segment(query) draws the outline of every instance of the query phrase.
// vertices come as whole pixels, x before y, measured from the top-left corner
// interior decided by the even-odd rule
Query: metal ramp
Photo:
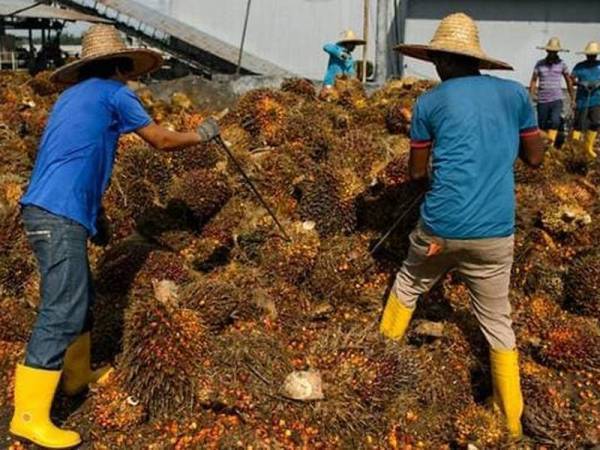
[[[117,28],[129,35],[135,36],[149,45],[160,49],[205,75],[210,77],[214,73],[234,73],[239,55],[239,48],[225,42],[182,22],[132,0],[56,0],[56,3],[80,12],[111,20]],[[245,51],[242,61],[242,73],[278,76],[291,76],[291,73],[280,67]]]

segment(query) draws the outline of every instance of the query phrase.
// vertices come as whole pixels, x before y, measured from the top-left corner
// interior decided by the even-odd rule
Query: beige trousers
[[[408,255],[397,275],[392,289],[398,299],[408,308],[413,309],[419,296],[429,291],[438,280],[450,270],[457,270],[464,278],[468,286],[472,308],[485,337],[493,349],[502,350],[513,350],[516,344],[511,317],[511,308],[508,297],[511,269],[513,261],[514,236],[499,238],[459,240],[441,238],[428,234],[420,223],[410,235],[410,246]],[[431,249],[436,247],[437,253],[427,256]]]

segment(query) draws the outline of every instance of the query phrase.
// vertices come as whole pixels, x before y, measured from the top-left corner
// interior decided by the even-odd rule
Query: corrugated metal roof
[[[9,1],[4,1],[0,2],[0,16],[8,16],[17,11],[33,6],[17,14],[14,16],[22,18],[34,18],[51,19],[73,21],[102,22],[111,23],[108,20],[94,16],[80,13],[76,11],[45,5],[38,5],[34,6],[35,2],[26,0],[13,0]]]
[[[134,1],[128,0],[98,0],[97,3],[113,9],[122,14],[126,15],[158,30],[206,51],[218,57],[236,65],[239,55],[239,48],[214,37],[193,27]],[[244,51],[242,66],[251,72],[272,75],[290,76],[290,72],[275,64]]]

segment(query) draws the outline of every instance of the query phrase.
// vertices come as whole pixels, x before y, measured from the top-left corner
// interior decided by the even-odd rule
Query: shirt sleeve
[[[115,108],[118,124],[118,129],[121,134],[125,134],[133,132],[150,124],[152,120],[144,108],[136,94],[125,85],[123,88],[119,89],[113,98],[113,104]]]
[[[569,75],[569,70],[568,66],[564,61],[562,64],[562,73],[565,75]]]
[[[411,148],[426,148],[430,146],[433,140],[433,138],[425,109],[421,100],[417,100],[413,110],[410,135],[411,139]]]
[[[535,134],[539,132],[537,122],[535,111],[533,105],[527,92],[524,88],[519,88],[519,130],[521,137]]]
[[[323,50],[327,53],[331,55],[339,58],[342,59],[342,54],[344,53],[344,49],[341,47],[337,45],[332,43],[329,43],[324,45]]]
[[[540,75],[539,66],[540,68],[540,64],[539,62],[534,66],[533,73],[538,76]]]

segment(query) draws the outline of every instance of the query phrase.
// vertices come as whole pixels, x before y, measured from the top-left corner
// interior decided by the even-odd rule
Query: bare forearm
[[[159,150],[166,151],[175,151],[184,149],[202,143],[201,137],[195,132],[178,132],[167,130],[166,129],[156,146]]]

